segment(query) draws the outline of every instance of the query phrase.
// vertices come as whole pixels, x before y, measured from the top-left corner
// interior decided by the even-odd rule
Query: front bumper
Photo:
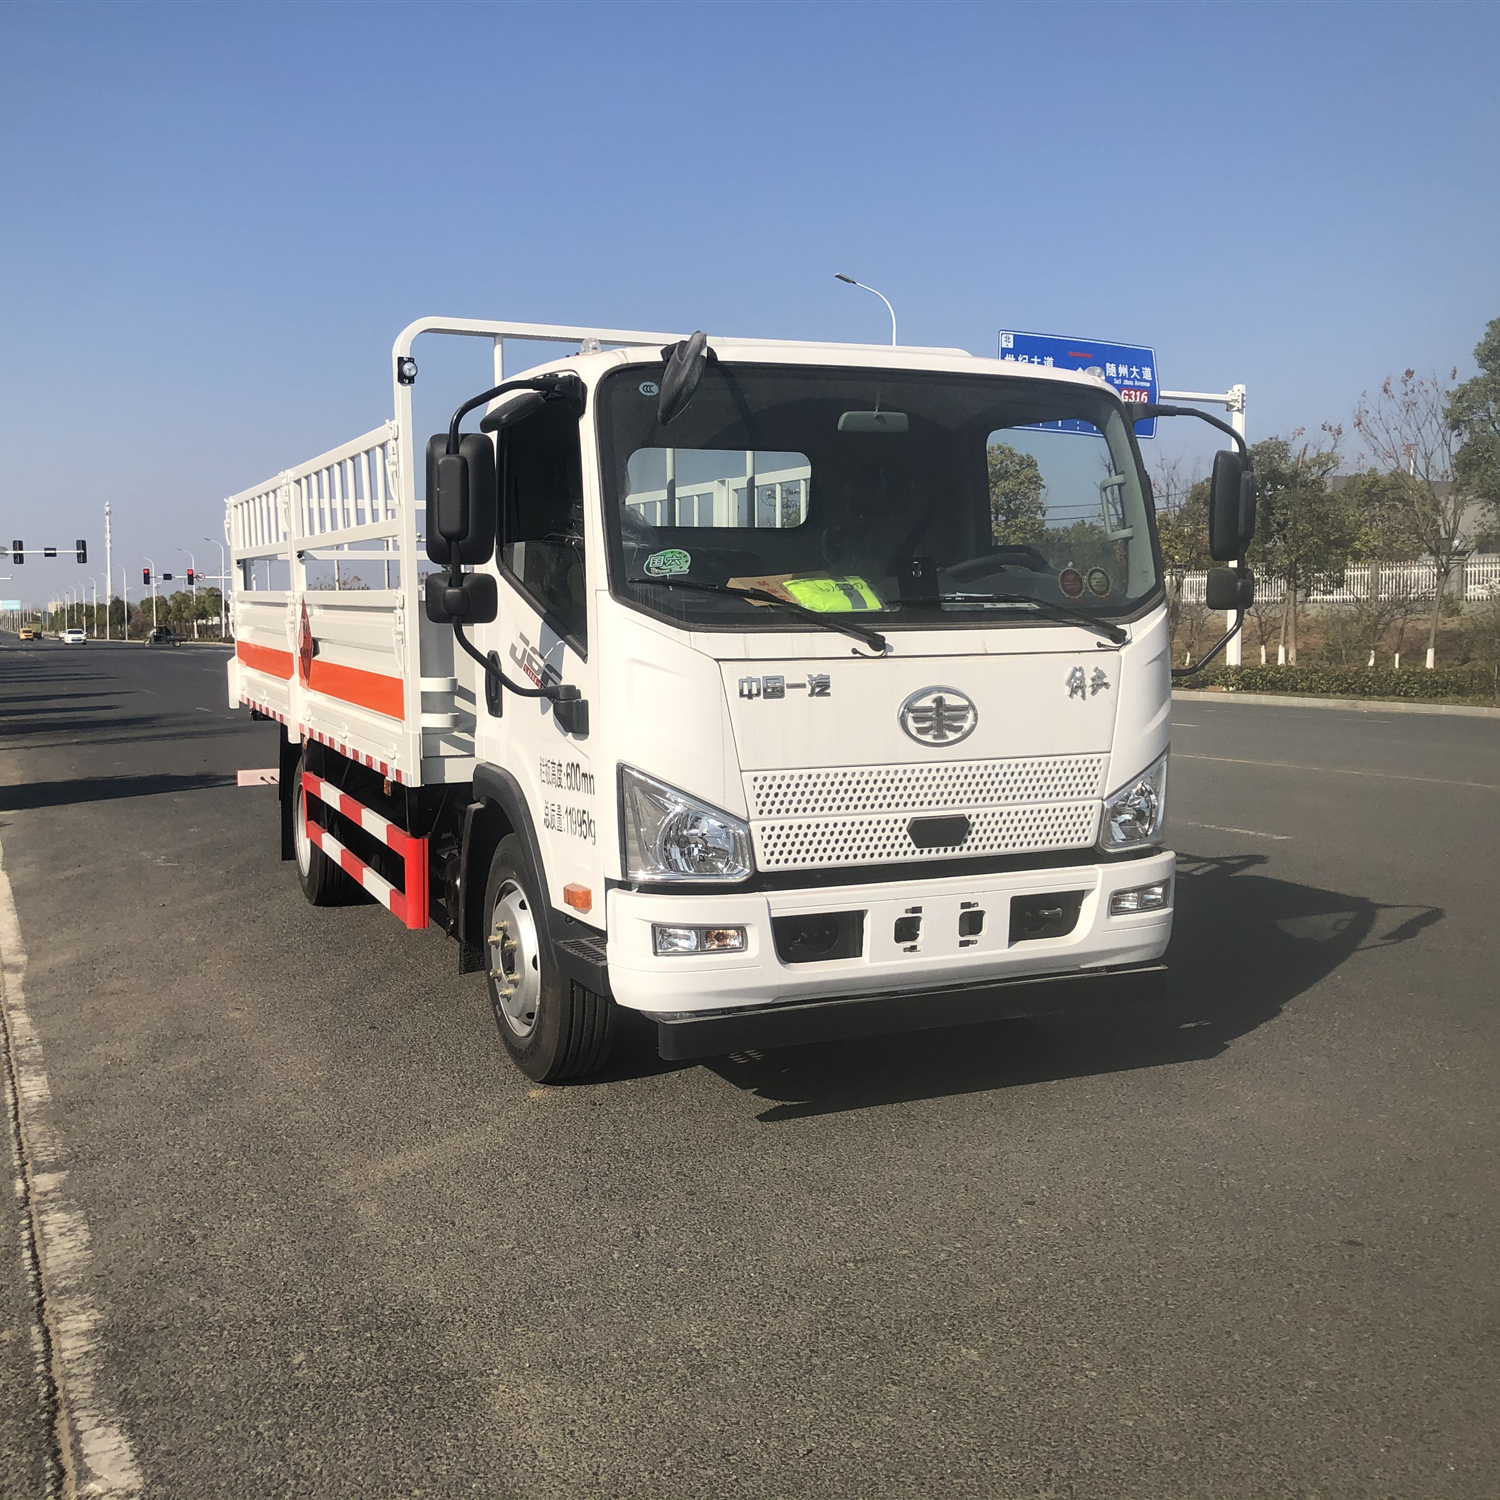
[[[955,1019],[925,1021],[924,1014],[970,1020],[1092,1003],[1085,993],[1136,993],[1144,979],[1099,985],[1107,970],[1140,970],[1161,958],[1170,937],[1172,909],[1108,917],[1108,897],[1113,891],[1172,879],[1175,856],[1166,852],[1128,861],[928,880],[750,893],[657,894],[615,888],[607,898],[609,984],[617,1003],[648,1014],[677,1037],[715,1038],[708,1051],[723,1051],[717,1039],[731,1034],[728,1012],[780,1034],[767,1013],[794,1006],[807,1018],[820,1006],[821,1021],[806,1020],[815,1035],[853,1035],[854,1001],[869,1024],[854,1029],[889,1031],[955,1023]],[[772,918],[846,911],[865,913],[863,952],[854,958],[788,964],[777,955]],[[1063,937],[1011,941],[1009,914],[1012,900],[1058,892],[1083,892],[1075,927]],[[745,952],[658,956],[653,952],[652,923],[745,926],[748,938]],[[916,947],[896,941],[895,923],[919,907],[922,936]],[[960,916],[976,910],[986,913],[978,937],[961,937]],[[1049,982],[1015,988],[1017,980]],[[1075,984],[1048,988],[1062,979]]]

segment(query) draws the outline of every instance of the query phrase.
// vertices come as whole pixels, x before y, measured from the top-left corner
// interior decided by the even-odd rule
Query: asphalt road
[[[1163,1006],[666,1067],[632,1030],[604,1082],[539,1090],[504,1062],[477,977],[457,978],[455,950],[435,931],[410,935],[375,905],[316,912],[278,859],[273,788],[236,789],[236,769],[275,764],[274,729],[225,708],[219,651],[27,647],[0,636],[0,839],[26,949],[25,999],[43,1050],[59,1177],[92,1247],[73,1290],[92,1299],[90,1396],[152,1497],[360,1496],[674,1497],[1485,1497],[1500,1493],[1497,1143],[1496,833],[1500,831],[1500,721],[1179,703],[1170,798],[1180,869],[1173,998]],[[17,1234],[6,1230],[0,1378],[10,1381],[0,1490],[40,1494],[48,1463]]]

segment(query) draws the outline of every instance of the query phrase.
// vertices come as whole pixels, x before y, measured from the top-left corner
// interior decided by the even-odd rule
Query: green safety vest
[[[799,604],[805,608],[819,612],[852,612],[882,609],[882,602],[867,582],[861,578],[849,576],[840,578],[800,579],[784,581],[781,586]]]

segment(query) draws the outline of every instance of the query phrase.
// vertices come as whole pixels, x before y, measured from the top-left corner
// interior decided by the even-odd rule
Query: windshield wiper
[[[864,642],[883,656],[888,650],[886,638],[874,629],[845,621],[842,617],[813,610],[767,591],[688,582],[678,579],[642,578],[626,578],[629,584],[677,588],[703,593],[757,600],[780,606],[820,626],[838,631]]]
[[[1117,626],[1064,606],[1023,594],[985,594],[962,592],[916,598],[903,598],[899,602],[903,604],[932,605],[952,603],[1028,604],[1047,618],[1079,624],[1105,637],[1115,644],[1122,644],[1129,640],[1128,632]]]

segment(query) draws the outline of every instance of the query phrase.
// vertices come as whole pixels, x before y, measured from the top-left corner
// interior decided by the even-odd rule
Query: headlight
[[[753,870],[750,833],[747,823],[623,765],[619,768],[622,808],[623,862],[627,879],[734,881],[747,879]]]
[[[1167,758],[1165,754],[1148,768],[1104,800],[1100,846],[1106,850],[1121,850],[1159,843],[1165,812]]]

